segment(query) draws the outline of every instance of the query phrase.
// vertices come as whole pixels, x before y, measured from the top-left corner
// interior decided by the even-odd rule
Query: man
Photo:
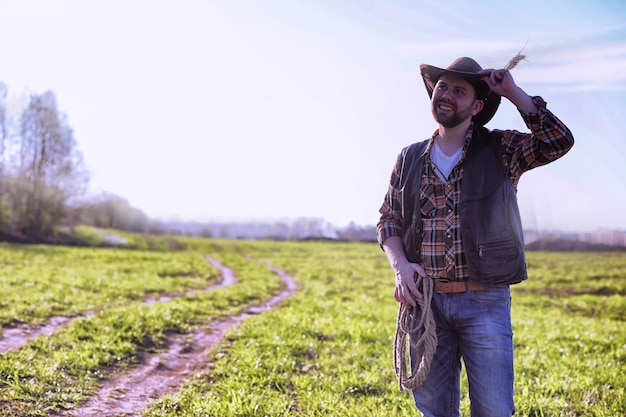
[[[560,158],[573,146],[574,139],[568,128],[546,108],[546,103],[539,97],[529,97],[514,81],[508,70],[484,69],[471,58],[463,57],[444,69],[422,64],[420,70],[428,93],[431,98],[432,113],[439,126],[430,139],[404,148],[397,159],[377,227],[378,238],[395,274],[395,300],[413,306],[422,295],[416,285],[416,275],[433,279],[435,288],[430,306],[436,323],[438,343],[426,380],[412,391],[416,406],[427,417],[459,416],[461,358],[465,365],[468,377],[472,417],[510,417],[515,411],[513,400],[513,351],[509,285],[521,282],[527,278],[522,229],[516,197],[516,188],[522,173]],[[508,130],[489,130],[483,127],[494,116],[503,96],[516,106],[531,133]]]

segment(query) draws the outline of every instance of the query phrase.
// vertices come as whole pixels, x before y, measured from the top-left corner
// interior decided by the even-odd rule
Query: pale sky
[[[526,1],[292,0],[66,0],[0,0],[0,77],[16,102],[25,92],[41,93],[52,89],[73,130],[91,176],[91,189],[120,195],[152,218],[198,220],[257,220],[320,217],[336,225],[375,225],[395,158],[403,146],[430,137],[436,127],[419,70],[421,62],[445,68],[458,56],[472,56],[484,67],[501,67],[522,48],[528,58],[512,71],[515,81],[530,95],[540,95],[573,132],[577,143],[565,158],[521,176],[518,196],[525,229],[584,231],[605,228],[626,229],[626,3],[621,1]],[[504,101],[488,128],[527,130],[512,104]]]

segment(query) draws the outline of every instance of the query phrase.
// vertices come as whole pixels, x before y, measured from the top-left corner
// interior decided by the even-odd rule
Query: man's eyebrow
[[[439,80],[436,84],[436,85],[441,84],[447,87],[452,88],[453,88],[464,91],[464,92],[468,91],[468,87],[462,84],[450,83],[443,80]]]

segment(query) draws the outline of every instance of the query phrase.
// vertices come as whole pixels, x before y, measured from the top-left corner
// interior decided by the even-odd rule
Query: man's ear
[[[476,99],[474,102],[472,110],[472,116],[474,116],[482,110],[484,106],[484,101],[482,100]]]

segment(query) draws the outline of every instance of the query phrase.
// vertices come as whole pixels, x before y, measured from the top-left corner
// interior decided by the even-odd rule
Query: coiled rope
[[[394,367],[400,391],[416,389],[426,380],[437,345],[436,326],[431,306],[431,302],[435,284],[434,279],[428,277],[423,278],[416,274],[416,282],[417,288],[421,287],[422,297],[416,299],[416,306],[405,303],[400,303],[396,326],[393,354]],[[410,376],[408,374],[408,365],[410,358],[407,357],[407,345],[413,348],[415,356]],[[418,323],[417,317],[421,315]]]

